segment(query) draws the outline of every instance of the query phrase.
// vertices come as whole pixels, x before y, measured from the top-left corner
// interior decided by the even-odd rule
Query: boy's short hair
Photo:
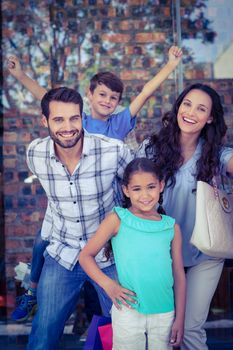
[[[90,83],[90,88],[91,93],[93,93],[97,86],[101,84],[103,84],[113,91],[116,92],[120,93],[119,99],[120,101],[123,91],[124,87],[123,83],[120,78],[119,78],[114,74],[110,72],[106,71],[108,72],[100,72],[96,74],[91,78]]]
[[[80,109],[80,113],[82,116],[83,106],[83,101],[81,95],[75,90],[70,88],[64,87],[57,87],[59,88],[54,88],[48,91],[43,97],[41,101],[41,105],[42,113],[46,118],[48,121],[50,111],[49,110],[49,103],[53,101],[58,101],[66,103],[71,103],[78,104]]]

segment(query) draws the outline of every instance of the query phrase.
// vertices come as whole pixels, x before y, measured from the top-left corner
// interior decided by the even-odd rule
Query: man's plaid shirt
[[[119,194],[117,190],[117,179],[121,178],[125,167],[133,158],[127,146],[119,141],[91,135],[85,132],[82,156],[71,176],[66,168],[55,155],[54,144],[50,137],[34,140],[29,146],[27,153],[27,162],[30,170],[37,176],[47,195],[48,200],[48,204],[42,227],[42,238],[51,241],[47,248],[48,253],[65,268],[72,270],[77,262],[80,251],[82,247],[95,232],[101,222],[114,206],[120,205]],[[105,267],[111,264],[111,261],[105,262],[103,256],[103,250],[95,257],[100,267]]]

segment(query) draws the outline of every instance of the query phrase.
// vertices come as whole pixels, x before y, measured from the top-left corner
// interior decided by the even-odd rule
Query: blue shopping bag
[[[87,339],[86,340],[83,350],[103,350],[102,344],[99,333],[98,328],[100,326],[101,326],[112,323],[111,322],[111,317],[100,316],[94,315],[88,329]]]

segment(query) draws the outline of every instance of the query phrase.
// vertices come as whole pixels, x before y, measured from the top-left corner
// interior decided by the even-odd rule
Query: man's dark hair
[[[73,89],[65,87],[58,87],[60,88],[55,88],[48,91],[43,97],[41,101],[41,105],[42,113],[46,118],[48,121],[50,111],[49,110],[49,106],[50,102],[54,101],[58,101],[66,103],[73,103],[79,105],[80,110],[80,114],[82,115],[83,107],[83,101],[81,96],[78,92]]]

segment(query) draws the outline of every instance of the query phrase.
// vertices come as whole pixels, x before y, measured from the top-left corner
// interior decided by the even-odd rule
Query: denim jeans
[[[47,246],[49,243],[49,241],[42,240],[41,235],[41,231],[39,230],[36,236],[33,248],[32,260],[31,267],[31,273],[30,278],[32,282],[38,283],[43,266],[44,262],[44,255],[43,255]]]
[[[28,343],[27,350],[54,350],[58,348],[59,339],[62,335],[64,328],[66,322],[74,310],[76,306],[81,288],[84,282],[88,280],[93,284],[98,294],[103,313],[104,315],[108,316],[112,305],[112,301],[106,294],[103,289],[90,279],[78,263],[77,263],[72,271],[70,271],[61,266],[57,261],[47,254],[44,263],[38,286],[37,298],[38,302],[38,310],[32,322],[32,328]],[[102,270],[111,278],[116,279],[116,275],[115,264]]]

